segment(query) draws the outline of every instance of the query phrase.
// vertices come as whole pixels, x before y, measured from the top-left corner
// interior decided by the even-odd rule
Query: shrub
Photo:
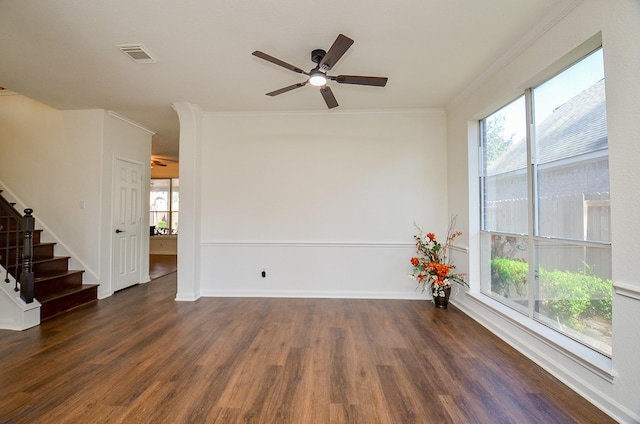
[[[550,271],[540,268],[539,273],[539,304],[542,314],[580,331],[584,326],[582,319],[591,316],[599,316],[606,319],[611,319],[612,281],[584,273],[556,270]],[[518,295],[525,295],[527,290],[528,264],[519,260],[500,258],[495,258],[491,260],[492,283],[492,291],[508,297],[513,288]]]
[[[528,264],[523,261],[497,257],[491,260],[492,291],[500,294],[505,297],[510,297],[511,292],[511,288],[515,288],[516,293],[520,296],[526,295],[527,280],[528,274]]]
[[[552,318],[556,318],[561,322],[575,328],[580,326],[579,323],[581,317],[589,308],[591,303],[589,283],[593,281],[594,277],[576,273],[556,270],[552,271],[547,271],[540,269],[540,283],[539,300],[541,309],[546,310],[543,314]]]

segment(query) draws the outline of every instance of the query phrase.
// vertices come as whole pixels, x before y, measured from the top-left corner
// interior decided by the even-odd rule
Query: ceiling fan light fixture
[[[310,72],[309,82],[310,84],[317,87],[320,87],[325,85],[327,81],[327,78],[325,74],[318,70],[314,70]]]

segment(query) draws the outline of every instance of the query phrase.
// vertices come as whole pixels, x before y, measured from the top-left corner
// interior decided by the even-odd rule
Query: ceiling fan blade
[[[252,55],[280,66],[295,72],[308,75],[309,74],[300,68],[285,62],[281,60],[260,51],[253,51]]]
[[[324,86],[320,88],[320,91],[326,103],[328,108],[330,109],[338,106],[337,100],[336,99],[331,90],[329,86]]]
[[[274,91],[267,93],[266,94],[266,95],[271,96],[275,96],[292,90],[298,88],[305,86],[307,83],[307,81],[303,82],[294,84]]]
[[[352,39],[340,33],[319,64],[320,69],[324,72],[330,70],[345,53],[354,42]]]
[[[332,80],[336,81],[337,83],[350,84],[363,85],[384,87],[388,81],[387,77],[358,76],[351,75],[341,75],[334,77],[328,77]]]

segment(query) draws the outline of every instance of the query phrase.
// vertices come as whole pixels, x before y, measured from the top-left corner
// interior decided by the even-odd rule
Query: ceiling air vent
[[[115,46],[127,55],[133,60],[138,63],[155,63],[159,61],[141,44],[124,44]]]

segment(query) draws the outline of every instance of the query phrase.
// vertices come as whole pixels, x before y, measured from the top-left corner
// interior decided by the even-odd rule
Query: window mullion
[[[172,224],[173,219],[172,208],[173,184],[173,180],[171,177],[169,180],[169,190],[167,202],[168,206],[168,233],[170,234],[172,233],[173,223]]]
[[[537,161],[535,153],[535,121],[533,103],[533,89],[526,89],[525,94],[526,130],[527,164],[528,195],[528,257],[529,267],[528,282],[528,295],[530,300],[528,304],[528,315],[533,318],[538,309],[539,290],[538,277],[538,264],[535,245],[535,236],[538,231],[537,224],[537,185],[536,181],[537,167]]]
[[[486,123],[483,119],[480,123],[480,132],[478,142],[479,179],[480,201],[479,205],[480,209],[480,230],[486,230],[486,220],[484,212],[485,207],[486,195],[485,191],[486,189],[485,155],[485,148],[484,141],[486,137]]]

